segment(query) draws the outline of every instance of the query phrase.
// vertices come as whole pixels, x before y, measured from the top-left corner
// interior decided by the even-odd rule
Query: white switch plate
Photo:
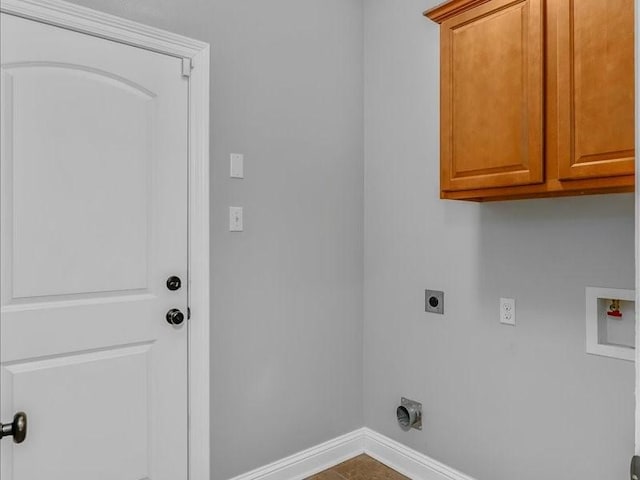
[[[240,178],[240,179],[244,178],[243,167],[243,162],[244,158],[243,154],[232,153],[230,156],[230,177],[233,178]]]
[[[243,232],[243,207],[229,207],[229,231],[234,232]]]
[[[503,324],[511,325],[515,326],[516,322],[515,299],[507,298],[500,298],[500,322]]]

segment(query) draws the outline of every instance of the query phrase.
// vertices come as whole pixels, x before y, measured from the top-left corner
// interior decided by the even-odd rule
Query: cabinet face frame
[[[634,174],[635,157],[635,149],[621,148],[614,148],[610,151],[594,152],[580,152],[578,143],[580,134],[578,117],[581,95],[587,96],[589,92],[583,92],[575,80],[581,65],[579,54],[574,40],[576,26],[575,11],[576,0],[549,1],[548,18],[550,30],[556,34],[549,36],[548,51],[553,53],[554,62],[550,67],[550,71],[555,71],[556,77],[549,79],[549,93],[552,97],[549,112],[549,123],[554,131],[553,140],[548,151],[550,163],[553,162],[556,169],[553,173],[560,180],[571,180],[610,177]],[[611,85],[596,85],[600,89],[611,88]],[[633,109],[634,100],[632,96],[628,106]],[[629,15],[633,15],[633,2],[631,2]],[[633,41],[626,47],[633,52]],[[608,65],[601,65],[605,70]],[[598,18],[593,21],[603,21]],[[619,129],[625,125],[618,125]]]
[[[543,0],[491,0],[474,8],[445,19],[441,25],[441,190],[445,192],[487,188],[537,184],[544,182],[543,135],[544,69],[543,40]],[[457,174],[454,146],[455,127],[454,70],[454,35],[457,28],[491,20],[520,5],[522,15],[523,77],[523,92],[521,96],[523,100],[522,129],[523,144],[519,153],[520,157],[507,167],[471,170],[462,175]],[[491,112],[487,112],[486,118],[491,121]],[[469,77],[468,82],[475,81]]]

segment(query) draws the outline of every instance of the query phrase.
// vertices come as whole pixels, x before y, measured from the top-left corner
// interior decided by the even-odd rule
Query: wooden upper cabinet
[[[441,25],[441,197],[454,199],[487,200],[632,191],[634,184],[634,0],[450,0],[424,14]]]
[[[605,177],[634,173],[634,0],[567,0],[555,2],[550,10],[550,21],[555,17],[557,32],[556,43],[550,42],[550,47],[557,52],[557,151],[558,175],[560,180]]]
[[[444,191],[541,183],[543,179],[543,54],[541,0],[494,0],[443,21],[441,28],[441,78],[441,186]]]

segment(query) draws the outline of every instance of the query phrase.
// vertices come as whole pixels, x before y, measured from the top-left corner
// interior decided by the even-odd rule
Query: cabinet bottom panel
[[[464,200],[482,202],[553,197],[574,196],[614,193],[622,193],[635,192],[635,175],[629,175],[625,176],[585,180],[576,180],[570,181],[550,180],[543,184],[536,185],[457,191],[441,191],[441,199]]]

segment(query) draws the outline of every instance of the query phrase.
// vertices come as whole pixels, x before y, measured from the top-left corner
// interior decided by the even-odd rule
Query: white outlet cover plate
[[[516,322],[515,299],[507,298],[500,298],[500,323],[515,326]]]

